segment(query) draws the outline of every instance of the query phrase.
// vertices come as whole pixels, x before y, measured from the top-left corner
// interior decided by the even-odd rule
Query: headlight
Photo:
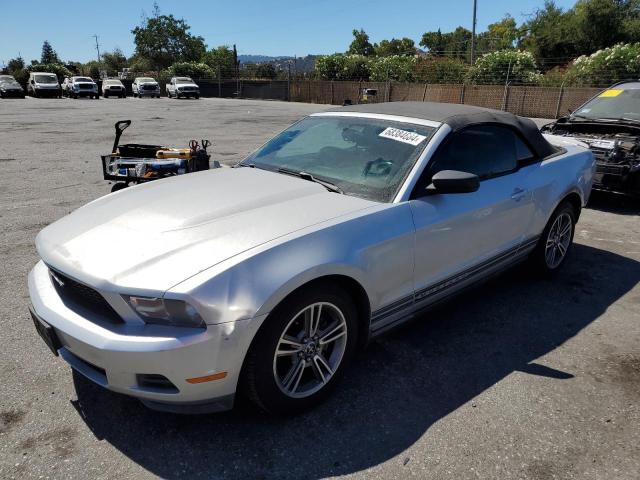
[[[134,310],[146,323],[153,324],[187,327],[204,327],[205,325],[203,320],[193,306],[181,300],[134,296],[123,296],[124,298]]]

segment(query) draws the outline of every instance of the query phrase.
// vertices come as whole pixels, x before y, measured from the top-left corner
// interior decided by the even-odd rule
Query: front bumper
[[[5,90],[0,90],[0,96],[3,98],[24,98],[25,94],[23,90],[15,89],[9,89]]]
[[[192,98],[193,97],[198,97],[200,96],[200,92],[198,91],[176,91],[176,95],[180,97]]]
[[[99,95],[97,90],[73,90],[72,89],[71,94],[76,97],[91,97]]]
[[[37,96],[42,97],[58,97],[62,95],[62,89],[60,88],[35,88],[34,91]]]
[[[258,318],[208,326],[203,329],[178,328],[125,322],[115,325],[94,321],[86,314],[80,315],[77,308],[71,309],[67,300],[61,298],[51,280],[47,266],[41,260],[30,272],[28,281],[33,313],[53,327],[61,346],[57,352],[74,369],[92,381],[110,390],[138,398],[153,409],[198,413],[231,409],[243,359],[260,322]],[[141,382],[141,376],[164,376],[175,389],[160,388]],[[191,383],[186,380],[226,372],[225,378],[201,383]]]
[[[603,190],[635,196],[640,196],[640,168],[622,164],[615,164],[603,162],[597,162],[596,167],[596,172],[594,176],[594,181],[593,188],[599,190]]]
[[[160,90],[145,90],[139,89],[138,92],[138,96],[142,97],[144,96],[148,96],[153,97],[160,96]]]

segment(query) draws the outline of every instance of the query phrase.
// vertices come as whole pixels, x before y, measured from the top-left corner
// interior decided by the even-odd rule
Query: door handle
[[[510,198],[516,201],[520,201],[525,195],[527,190],[518,187],[516,188],[515,188]]]

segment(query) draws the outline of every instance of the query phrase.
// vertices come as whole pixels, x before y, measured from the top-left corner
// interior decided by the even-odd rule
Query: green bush
[[[190,62],[179,62],[171,65],[166,72],[168,77],[175,76],[187,76],[195,78],[210,78],[214,76],[213,70],[206,63]]]
[[[619,81],[631,78],[637,78],[640,73],[640,43],[630,43],[628,44],[620,44],[597,51],[591,55],[578,57],[571,65],[566,74],[566,85],[597,85],[606,86]]]
[[[46,72],[53,73],[57,75],[59,81],[61,81],[66,77],[72,75],[71,71],[63,65],[55,63],[49,64],[35,64],[31,65],[27,68],[28,72]]]
[[[475,64],[469,71],[468,78],[472,83],[479,84],[503,84],[508,81],[513,84],[534,83],[539,83],[541,76],[534,57],[531,52],[507,49],[486,54],[480,57]]]
[[[438,57],[430,55],[418,59],[415,68],[415,72],[416,80],[424,83],[443,84],[459,84],[464,82],[469,68],[463,61],[455,58],[445,57]]]

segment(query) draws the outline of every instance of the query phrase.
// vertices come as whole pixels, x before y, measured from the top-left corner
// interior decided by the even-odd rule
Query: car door
[[[417,184],[410,201],[416,232],[414,286],[417,301],[436,300],[447,293],[464,286],[475,278],[489,273],[516,254],[532,215],[534,207],[531,193],[526,190],[520,167],[533,159],[532,151],[516,132],[506,127],[492,124],[481,124],[450,134],[431,159]],[[480,180],[479,190],[470,193],[440,194],[427,191],[432,175],[443,170],[455,170],[477,174]]]

